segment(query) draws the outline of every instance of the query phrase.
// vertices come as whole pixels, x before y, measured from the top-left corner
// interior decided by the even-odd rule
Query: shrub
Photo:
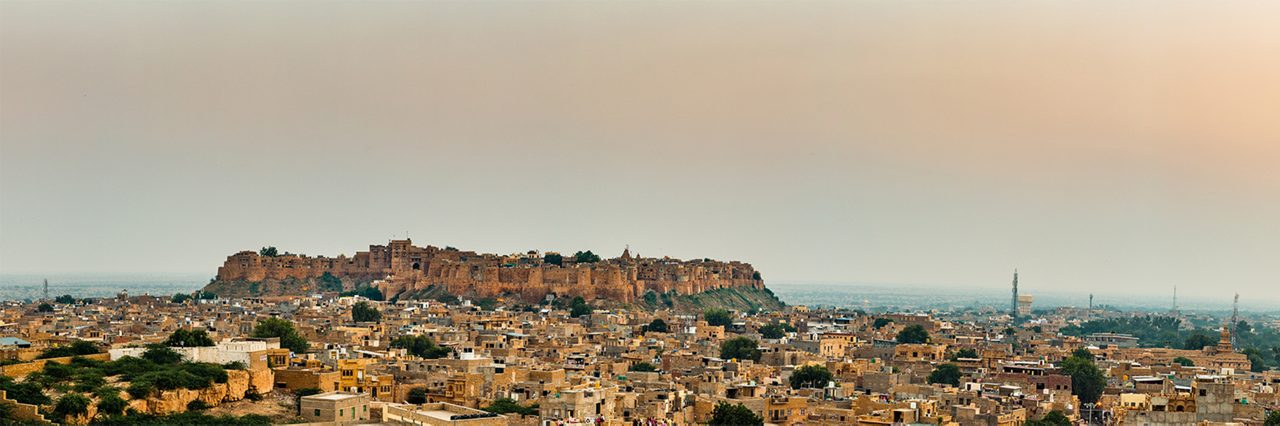
[[[52,411],[55,419],[61,420],[68,416],[80,416],[88,413],[88,408],[91,401],[85,396],[73,393],[69,393],[59,398],[55,406]]]
[[[94,343],[82,340],[77,340],[68,346],[61,346],[48,349],[39,355],[36,359],[42,359],[66,357],[71,356],[96,354],[101,352],[98,346]]]
[[[390,347],[407,349],[410,354],[423,358],[434,359],[443,357],[448,355],[452,352],[451,348],[438,346],[428,337],[421,335],[403,335],[395,339],[390,343]]]
[[[123,414],[124,410],[128,407],[128,403],[117,395],[102,396],[97,405],[98,411],[100,415],[111,416]]]
[[[199,347],[216,346],[205,330],[193,330],[177,329],[166,340],[165,345],[172,347]]]
[[[424,387],[413,387],[409,392],[407,396],[406,402],[413,404],[423,404],[427,402],[427,389]]]
[[[654,372],[658,370],[656,366],[650,363],[646,362],[639,362],[634,364],[629,367],[629,371],[642,372]]]
[[[182,355],[166,346],[157,344],[147,345],[146,351],[142,355],[143,359],[162,365],[176,364],[182,361]]]

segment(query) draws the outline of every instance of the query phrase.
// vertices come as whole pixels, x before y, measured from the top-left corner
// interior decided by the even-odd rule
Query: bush
[[[152,383],[148,381],[135,380],[126,388],[126,392],[134,399],[143,399],[148,397],[156,391],[156,386]]]
[[[602,259],[597,255],[588,250],[584,252],[583,251],[579,251],[575,253],[574,258],[577,263],[593,263],[598,262]]]
[[[97,405],[99,415],[112,416],[123,414],[124,410],[128,407],[128,403],[117,395],[102,396]]]
[[[974,359],[980,358],[980,355],[974,349],[970,348],[962,348],[952,355],[950,359],[954,361],[961,358]]]
[[[58,401],[52,411],[54,418],[58,420],[62,420],[68,416],[78,416],[88,414],[88,408],[91,402],[86,396],[73,393],[62,396]]]
[[[171,302],[177,304],[181,304],[193,298],[188,294],[180,293],[176,293],[171,298]]]
[[[187,404],[187,411],[195,411],[204,410],[210,407],[207,404],[197,398],[196,400],[193,400]]]
[[[876,318],[873,323],[873,328],[879,330],[893,321],[892,319],[884,318]]]
[[[53,312],[54,310],[53,306],[51,304],[47,303],[42,303],[37,306],[37,312],[42,313],[46,313]]]
[[[340,296],[359,296],[367,298],[371,300],[380,301],[385,300],[385,295],[380,290],[375,287],[370,286],[366,286],[357,289],[340,293]]]
[[[1194,366],[1194,361],[1186,357],[1178,356],[1173,359],[1172,361],[1183,366],[1188,367]]]
[[[69,295],[63,295],[55,298],[55,303],[66,304],[75,304],[76,300],[73,296]]]
[[[23,403],[37,405],[51,404],[51,399],[43,393],[42,387],[38,384],[31,381],[29,376],[28,381],[20,383],[7,376],[0,376],[0,390],[4,390],[7,394],[7,398]]]

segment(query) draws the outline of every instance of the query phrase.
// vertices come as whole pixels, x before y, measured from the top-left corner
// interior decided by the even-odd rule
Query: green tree
[[[523,406],[519,404],[514,400],[510,398],[498,398],[489,406],[482,408],[485,411],[498,414],[518,414],[522,416],[529,415],[533,415],[537,413],[537,408]]]
[[[69,416],[80,416],[88,413],[88,408],[90,404],[90,399],[82,395],[74,393],[68,393],[59,398],[52,411],[52,413],[55,419],[62,420]]]
[[[634,364],[629,367],[628,371],[643,372],[654,372],[658,370],[656,366],[650,363],[646,362],[639,362]]]
[[[0,390],[4,390],[8,398],[24,404],[43,405],[51,403],[51,399],[43,393],[43,389],[41,385],[32,381],[29,375],[26,381],[20,383],[15,381],[9,377],[0,375]]]
[[[69,295],[62,295],[55,298],[55,303],[66,304],[73,304],[77,301],[73,296]]]
[[[1094,363],[1092,355],[1081,356],[1088,353],[1087,349],[1082,352],[1078,349],[1072,356],[1063,361],[1061,369],[1062,374],[1072,377],[1073,393],[1079,397],[1082,403],[1095,403],[1101,396],[1106,385],[1107,380],[1104,374]]]
[[[37,358],[42,359],[64,357],[82,355],[88,355],[100,353],[101,349],[95,344],[91,342],[82,340],[75,340],[71,345],[65,346],[60,346],[48,349],[40,354]]]
[[[771,323],[760,327],[758,330],[762,337],[769,339],[778,339],[784,337],[786,332],[781,325],[775,323]]]
[[[722,401],[715,406],[709,426],[758,426],[763,425],[763,418],[741,404],[731,405],[726,402]]]
[[[1280,409],[1275,411],[1271,411],[1267,416],[1264,422],[1264,426],[1280,426]]]
[[[825,366],[819,365],[805,365],[795,370],[791,375],[789,379],[790,385],[793,389],[812,388],[821,388],[826,387],[833,377],[829,370]]]
[[[576,318],[589,314],[593,311],[581,296],[575,296],[572,300],[571,305],[570,316]]]
[[[215,346],[215,341],[214,343],[205,330],[193,330],[179,329],[170,334],[164,345],[172,347],[196,347]]]
[[[412,404],[423,404],[427,402],[427,387],[413,387],[408,393],[406,398],[406,402]]]
[[[360,301],[353,305],[352,310],[352,319],[356,322],[379,322],[381,319],[381,312],[366,302]]]
[[[153,363],[161,365],[177,364],[182,361],[182,355],[167,346],[160,344],[152,344],[147,346],[147,350],[143,353],[142,358]]]
[[[299,334],[290,321],[279,318],[271,317],[259,321],[252,333],[252,337],[259,338],[279,338],[281,347],[289,349],[296,353],[305,353],[309,348],[308,342]]]
[[[1200,332],[1196,332],[1187,338],[1184,342],[1183,349],[1192,350],[1200,350],[1206,346],[1211,346],[1216,344],[1215,340],[1205,334]]]
[[[259,254],[262,256],[271,257],[275,257],[279,255],[277,248],[273,246],[267,246],[269,247],[264,247],[260,249]]]
[[[1266,361],[1262,356],[1261,351],[1255,347],[1249,347],[1240,352],[1245,355],[1251,364],[1250,370],[1253,372],[1262,372],[1268,369]]]
[[[710,308],[703,312],[704,319],[710,326],[728,326],[732,324],[732,318],[730,314],[727,310],[715,308]]]
[[[921,344],[930,342],[930,336],[923,326],[917,324],[913,324],[903,329],[896,337],[896,341],[899,343]]]
[[[37,306],[37,312],[43,313],[47,313],[55,311],[52,305],[48,303],[42,303]]]
[[[744,337],[737,337],[724,341],[721,345],[720,357],[723,359],[737,359],[759,361],[762,354],[758,347],[758,341]]]
[[[316,280],[318,287],[321,291],[334,291],[341,292],[344,287],[342,280],[339,278],[326,271]]]
[[[648,332],[669,333],[669,327],[667,323],[660,318],[652,320],[648,325],[642,327],[642,332]]]
[[[889,324],[893,322],[893,319],[883,318],[876,318],[873,323],[873,328],[878,330]]]
[[[962,348],[952,355],[950,359],[954,361],[962,358],[973,359],[977,359],[981,357],[974,349],[970,348]]]
[[[1178,356],[1173,359],[1172,361],[1183,366],[1188,367],[1194,366],[1194,361],[1186,357]]]
[[[575,253],[574,258],[577,263],[593,263],[598,262],[602,259],[597,255],[588,250],[584,252],[583,251],[579,251]]]
[[[936,367],[929,375],[927,379],[928,383],[949,384],[953,386],[960,386],[961,372],[956,365],[949,363],[945,363]]]
[[[1025,426],[1072,426],[1072,422],[1061,411],[1053,410],[1036,420],[1030,420],[1023,424]]]
[[[391,348],[401,348],[406,349],[408,353],[422,358],[435,359],[449,355],[453,351],[449,348],[436,345],[429,337],[421,335],[402,335],[392,340],[390,344]]]
[[[543,260],[545,264],[551,264],[559,266],[563,266],[563,256],[557,253],[545,253]]]
[[[98,412],[100,416],[113,416],[122,414],[128,406],[127,402],[120,398],[118,394],[110,394],[102,397],[97,404]]]
[[[339,295],[344,297],[351,296],[359,296],[376,301],[385,301],[385,296],[378,288],[371,286],[365,286],[353,290],[341,292]]]
[[[171,302],[177,304],[181,304],[187,301],[192,299],[192,295],[181,293],[175,293],[171,298]]]

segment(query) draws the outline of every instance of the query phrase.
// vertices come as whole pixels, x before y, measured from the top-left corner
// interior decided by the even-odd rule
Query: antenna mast
[[[1232,344],[1233,348],[1237,346],[1237,336],[1236,336],[1238,332],[1237,327],[1238,321],[1238,309],[1239,295],[1237,292],[1234,296],[1233,305],[1233,309],[1232,313],[1231,322],[1229,326],[1231,331],[1231,336]]]
[[[48,299],[49,301],[49,294],[48,281],[46,277],[43,282],[43,300],[47,301]]]

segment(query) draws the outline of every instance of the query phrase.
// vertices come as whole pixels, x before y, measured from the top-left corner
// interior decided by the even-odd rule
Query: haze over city
[[[750,262],[769,283],[856,283],[1005,288],[1015,267],[1023,272],[1024,288],[1149,294],[1163,304],[1174,285],[1183,297],[1227,300],[1236,291],[1253,303],[1280,303],[1280,173],[1280,26],[1275,2],[1193,3],[1163,2],[1039,4],[983,1],[946,3],[891,2],[767,3],[321,3],[155,3],[0,2],[0,274],[212,274],[231,252],[271,245],[297,253],[347,255],[393,238],[494,253],[591,250],[612,257],[627,247],[640,254],[695,258],[709,255]]]

